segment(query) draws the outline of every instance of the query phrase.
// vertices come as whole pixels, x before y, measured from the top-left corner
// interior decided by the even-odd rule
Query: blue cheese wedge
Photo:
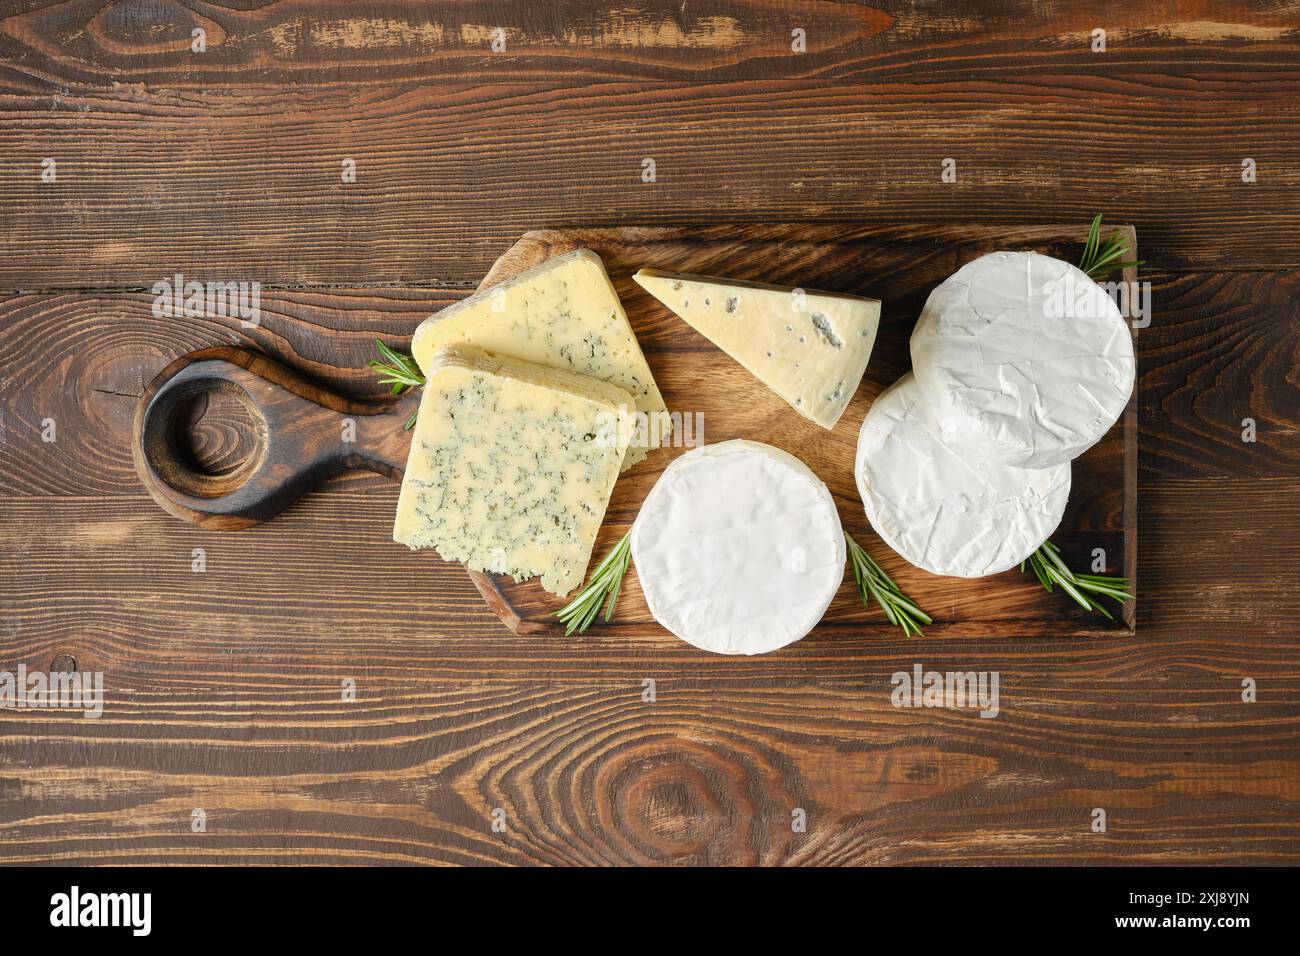
[[[453,348],[424,357],[427,377],[397,508],[393,539],[412,548],[435,548],[444,560],[462,562],[472,569],[512,575],[517,580],[539,576],[542,588],[562,596],[581,583],[627,446],[628,432],[623,420],[634,409],[633,397],[621,388],[599,380],[533,364],[500,359],[470,348]]]
[[[935,574],[962,577],[980,577],[1009,570],[1028,558],[1051,534],[1063,518],[1071,482],[1070,462],[1043,469],[1016,468],[952,447],[943,437],[940,422],[911,372],[907,373],[875,400],[861,428],[856,459],[857,483],[870,523],[883,540],[909,562]]]
[[[878,300],[727,279],[642,269],[633,277],[647,291],[739,363],[793,407],[801,415],[830,430],[837,423],[857,389],[870,358],[880,320],[880,304]]]
[[[801,639],[820,621],[840,586],[845,572],[845,542],[834,500],[824,483],[798,458],[771,446],[740,439],[696,448],[671,462],[647,497],[632,530],[632,557],[651,613],[659,623],[687,643],[714,653],[752,655],[770,652]]]
[[[581,249],[552,258],[500,284],[480,292],[433,315],[416,329],[411,353],[427,376],[434,354],[444,347],[467,345],[497,355],[588,376],[607,382],[633,395],[638,413],[623,467],[627,468],[646,458],[654,440],[664,444],[672,430],[665,403],[600,258],[588,249]]]

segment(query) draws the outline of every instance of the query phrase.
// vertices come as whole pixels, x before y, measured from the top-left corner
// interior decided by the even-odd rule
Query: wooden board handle
[[[264,355],[232,347],[213,347],[182,356],[166,367],[144,390],[134,414],[133,455],[138,475],[155,501],[169,513],[208,528],[231,529],[246,527],[267,520],[331,476],[345,470],[367,469],[401,481],[412,434],[403,427],[418,405],[418,390],[412,389],[399,399],[374,401],[350,398],[329,390]],[[256,446],[238,467],[226,474],[208,474],[194,466],[183,450],[178,428],[184,406],[199,394],[223,391],[240,401],[252,420]]]

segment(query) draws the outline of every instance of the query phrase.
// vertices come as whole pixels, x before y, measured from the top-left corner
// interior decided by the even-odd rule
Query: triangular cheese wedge
[[[805,417],[830,430],[836,424],[857,389],[871,355],[879,323],[880,305],[878,300],[696,275],[668,273],[653,269],[642,269],[633,277],[647,291],[747,369]]]

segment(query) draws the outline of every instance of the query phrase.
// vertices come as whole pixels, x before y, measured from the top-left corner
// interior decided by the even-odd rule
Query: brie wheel
[[[1121,415],[1134,389],[1135,363],[1131,333],[1118,307],[1100,286],[1076,267],[1054,258],[1030,252],[995,252],[966,264],[931,293],[910,340],[913,368],[921,391],[937,414],[943,437],[953,445],[1018,468],[1047,468],[1076,458],[1100,439]]]
[[[957,450],[946,441],[911,372],[880,395],[873,404],[860,431],[856,462],[857,483],[870,523],[884,541],[910,563],[936,574],[969,578],[994,574],[1011,569],[1030,556],[1050,535],[1062,520],[1070,487],[1071,470],[1068,462],[1045,469],[1015,468]]]
[[[733,440],[692,450],[671,462],[647,497],[632,530],[631,553],[651,613],[660,624],[687,643],[712,653],[753,655],[770,652],[801,639],[819,622],[839,587],[845,572],[846,547],[836,506],[826,486],[802,461],[783,451],[757,442]]]

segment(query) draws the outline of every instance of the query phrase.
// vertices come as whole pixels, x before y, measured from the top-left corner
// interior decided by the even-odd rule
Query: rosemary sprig
[[[852,537],[845,532],[853,575],[865,607],[870,608],[872,598],[878,603],[891,623],[901,628],[906,636],[916,635],[923,636],[921,624],[930,625],[934,620],[903,594],[897,585]]]
[[[1092,595],[1108,597],[1122,604],[1134,599],[1127,591],[1129,582],[1123,577],[1077,574],[1066,565],[1057,546],[1048,540],[1036,550],[1019,568],[1023,574],[1027,563],[1044,588],[1051,593],[1057,585],[1085,609],[1100,612],[1109,620],[1113,620],[1113,614]]]
[[[410,356],[396,351],[380,340],[376,338],[376,348],[382,358],[370,361],[369,367],[376,369],[380,374],[380,383],[392,386],[391,395],[398,396],[407,388],[423,387],[426,380],[414,359]],[[418,409],[410,417],[404,426],[408,430],[414,428]]]
[[[1102,214],[1098,213],[1092,221],[1079,264],[1079,268],[1093,279],[1097,279],[1117,270],[1144,265],[1142,260],[1122,261],[1124,256],[1130,252],[1126,238],[1119,232],[1112,233],[1106,240],[1102,241],[1100,234]]]
[[[613,614],[631,558],[629,532],[615,546],[596,568],[585,587],[575,599],[554,615],[566,625],[565,636],[585,632],[604,604],[605,608],[604,621],[609,622]]]

